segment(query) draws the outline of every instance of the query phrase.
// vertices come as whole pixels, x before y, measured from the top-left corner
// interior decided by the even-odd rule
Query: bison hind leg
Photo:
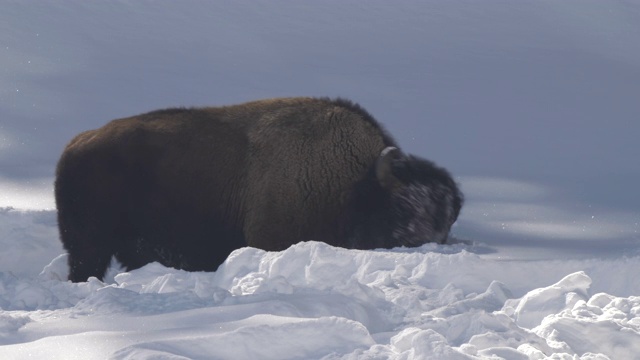
[[[95,243],[91,244],[81,244],[68,249],[69,280],[73,282],[81,282],[86,281],[89,277],[93,276],[101,280],[103,277],[109,265],[114,252],[104,246],[99,246]]]
[[[68,254],[69,275],[68,279],[74,282],[82,282],[93,276],[102,280],[113,256],[122,245],[126,233],[119,218],[110,215],[104,212],[98,213],[78,212],[71,212],[58,209],[58,216],[61,240]]]

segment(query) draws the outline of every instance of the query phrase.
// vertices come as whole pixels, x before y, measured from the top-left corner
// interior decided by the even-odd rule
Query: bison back
[[[306,240],[323,241],[336,246],[345,246],[349,216],[349,206],[356,184],[364,178],[382,149],[391,141],[380,127],[361,109],[352,104],[320,99],[292,99],[280,104],[271,111],[267,111],[249,131],[250,150],[247,197],[251,204],[247,210],[244,233],[249,245],[268,250],[282,250],[295,243]]]

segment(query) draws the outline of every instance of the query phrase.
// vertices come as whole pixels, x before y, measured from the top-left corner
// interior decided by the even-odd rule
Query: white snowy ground
[[[635,359],[640,352],[640,295],[638,245],[619,254],[599,254],[598,246],[582,242],[582,255],[558,256],[562,248],[543,243],[528,249],[531,256],[502,244],[454,239],[452,246],[428,244],[420,248],[371,251],[345,250],[317,242],[303,242],[279,253],[246,248],[235,251],[215,273],[192,273],[170,269],[155,263],[128,273],[119,273],[117,266],[111,269],[105,283],[94,279],[80,285],[67,282],[66,256],[57,241],[55,210],[16,210],[0,209],[0,353],[3,359],[317,359]],[[453,233],[477,230],[474,222],[490,215],[469,213]],[[470,208],[480,206],[471,193]],[[537,228],[545,223],[522,219]],[[560,227],[571,227],[558,221]]]
[[[640,4],[634,1],[431,1],[303,2],[293,1],[213,2],[191,1],[0,1],[0,359],[637,359],[640,353],[640,243],[640,168],[638,164],[640,124]],[[338,249],[316,242],[304,242],[276,254],[248,248],[235,251],[215,273],[187,273],[152,264],[126,274],[113,267],[104,282],[68,283],[65,255],[58,239],[51,187],[55,162],[66,142],[78,132],[99,126],[110,119],[168,106],[229,104],[266,97],[294,95],[345,96],[361,103],[393,133],[406,151],[432,159],[453,171],[468,198],[449,245],[426,245],[420,248],[367,251]]]

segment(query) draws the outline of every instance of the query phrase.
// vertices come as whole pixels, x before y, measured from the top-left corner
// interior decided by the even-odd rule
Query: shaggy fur
[[[282,250],[299,241],[316,240],[342,247],[368,249],[381,247],[416,246],[431,241],[444,242],[462,204],[462,195],[448,173],[430,162],[394,150],[380,161],[382,149],[398,146],[372,116],[359,106],[343,99],[286,98],[266,100],[225,107],[162,110],[110,122],[101,128],[81,133],[68,144],[58,164],[55,191],[61,241],[69,254],[70,281],[83,281],[92,275],[101,279],[113,255],[129,270],[153,261],[181,269],[214,271],[233,250],[247,245],[267,250]]]

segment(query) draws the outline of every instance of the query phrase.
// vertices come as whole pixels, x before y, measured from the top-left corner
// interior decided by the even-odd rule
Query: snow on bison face
[[[442,184],[427,186],[420,184],[411,184],[397,191],[392,197],[392,213],[394,217],[396,227],[392,233],[392,237],[398,244],[410,247],[419,246],[427,242],[445,243],[451,227],[456,220],[460,210],[460,199],[455,190]]]
[[[388,154],[383,151],[378,166],[379,170],[378,177],[382,185],[390,190],[390,224],[392,224],[391,234],[393,241],[399,245],[411,247],[419,246],[428,242],[445,243],[451,227],[458,217],[463,201],[463,196],[448,172],[429,161],[413,156],[406,156],[402,154],[395,148],[384,149]]]

